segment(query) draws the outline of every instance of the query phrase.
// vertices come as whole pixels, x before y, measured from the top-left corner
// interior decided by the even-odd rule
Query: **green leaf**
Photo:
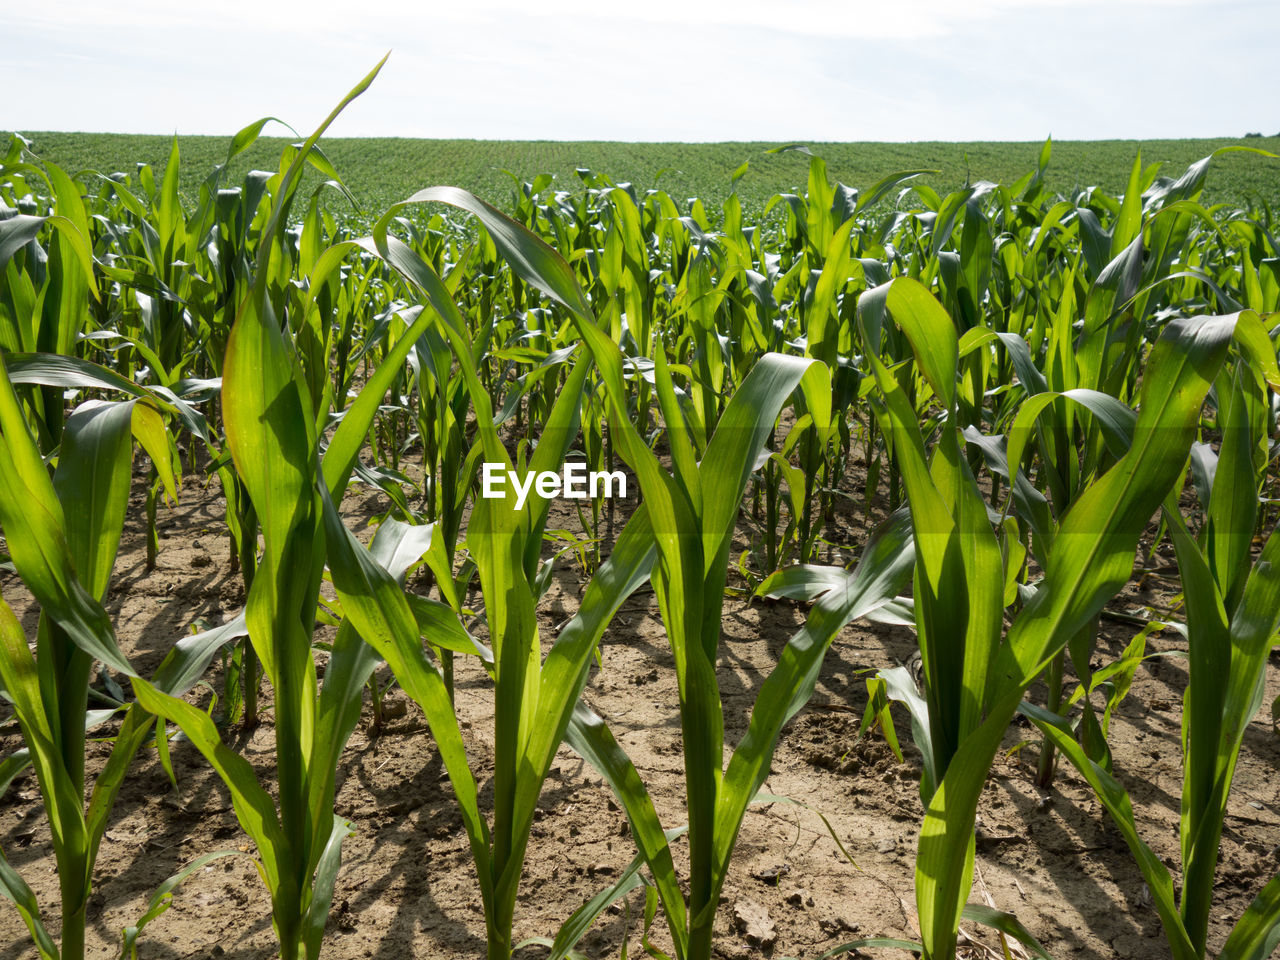
[[[717,871],[726,871],[746,807],[767,778],[774,751],[783,726],[802,709],[812,695],[825,653],[843,627],[896,595],[908,580],[914,559],[908,514],[901,510],[873,532],[854,571],[815,604],[801,630],[791,638],[757,695],[746,734],[734,751],[724,777],[716,814],[716,837]]]
[[[1183,318],[1169,322],[1153,348],[1144,377],[1133,445],[1127,455],[1082,493],[1066,513],[1046,564],[1044,581],[1016,620],[1001,651],[998,676],[1007,676],[994,696],[984,723],[962,742],[927,809],[917,860],[917,899],[923,939],[932,957],[949,956],[954,948],[956,924],[971,882],[970,856],[960,852],[960,838],[971,838],[978,801],[987,771],[1024,690],[1130,576],[1136,540],[1182,473],[1207,391],[1224,357],[1237,320],[1236,316]]]
[[[151,389],[137,384],[101,365],[75,357],[44,353],[9,353],[4,358],[12,384],[30,384],[67,389],[98,389],[115,390],[147,401],[162,411],[173,412],[174,407]]]
[[[332,901],[334,887],[341,862],[341,845],[347,837],[354,835],[354,827],[350,822],[335,814],[331,831],[322,851],[311,885],[312,899],[307,909],[304,921],[304,943],[308,960],[318,960],[324,931]]]
[[[1019,705],[1019,711],[1032,720],[1088,781],[1127,843],[1137,862],[1162,922],[1176,960],[1189,960],[1200,955],[1192,946],[1178,914],[1171,877],[1167,868],[1138,834],[1129,796],[1121,784],[1101,767],[1088,758],[1067,721],[1053,712],[1026,702]]]
[[[389,664],[405,692],[423,708],[459,804],[460,811],[477,866],[482,895],[487,906],[492,900],[492,887],[489,872],[489,830],[479,811],[476,783],[468,765],[457,718],[440,674],[427,660],[420,639],[418,624],[399,584],[346,529],[322,485],[321,489],[331,574],[346,615],[362,637]]]
[[[553,942],[541,944],[550,947],[551,952],[546,960],[564,960],[599,917],[608,907],[645,884],[639,872],[645,862],[642,855],[637,855],[621,873],[614,883],[598,892],[578,908],[559,929]],[[666,836],[669,843],[685,832],[688,828],[682,827],[667,831]],[[543,941],[523,941],[516,949],[528,943]]]
[[[0,487],[8,492],[0,498],[0,521],[14,564],[44,611],[82,651],[131,677],[136,672],[116,646],[112,626],[104,610],[86,590],[75,574],[64,511],[48,472],[32,438],[3,362],[0,358],[0,455]]]
[[[132,445],[132,426],[135,401],[116,403],[88,400],[75,410],[65,424],[59,464],[53,480],[56,493],[64,509],[67,547],[81,581],[90,594],[101,602],[105,597],[123,529],[131,479]]]
[[[246,855],[237,850],[221,850],[202,855],[168,878],[153,893],[146,910],[137,923],[122,930],[122,941],[121,960],[137,960],[137,939],[146,925],[167,911],[177,888],[189,878],[202,870],[211,862],[225,857]]]
[[[1264,960],[1272,956],[1280,940],[1280,875],[1268,883],[1249,906],[1228,937],[1219,956],[1219,960]]]
[[[990,927],[1018,941],[1034,955],[1045,960],[1053,960],[1039,942],[1016,917],[1009,913],[982,904],[970,903],[965,908],[962,915],[964,919]]]
[[[650,796],[632,762],[618,745],[604,721],[580,701],[575,707],[566,735],[567,743],[600,773],[613,791],[628,818],[632,835],[657,889],[675,945],[677,960],[684,960],[688,950],[688,913],[672,859],[668,836],[662,829]]]
[[[1010,472],[1016,480],[1025,448],[1035,437],[1034,429],[1037,420],[1060,399],[1076,404],[1093,414],[1110,451],[1119,458],[1128,450],[1132,442],[1136,414],[1121,402],[1102,392],[1080,388],[1061,392],[1045,391],[1030,397],[1020,405],[1009,432],[1008,461]]]
[[[269,890],[274,894],[279,887],[281,871],[291,866],[281,859],[286,849],[284,836],[271,798],[258,782],[248,761],[223,744],[213,721],[207,714],[182,700],[164,693],[146,681],[135,679],[133,685],[138,700],[148,712],[165,718],[179,726],[192,744],[202,753],[227,786],[237,818],[258,848]]]
[[[56,945],[41,920],[37,901],[33,892],[0,851],[0,894],[17,908],[21,917],[37,948],[41,960],[59,960],[60,955]]]

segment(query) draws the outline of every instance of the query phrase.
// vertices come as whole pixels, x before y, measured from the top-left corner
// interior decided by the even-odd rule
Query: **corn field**
[[[1081,905],[1042,879],[1019,896],[991,896],[1003,843],[1042,843],[1030,806],[992,840],[998,791],[1075,811],[1054,857],[1102,836],[1119,911],[1138,915],[1139,946],[1104,941],[1077,955],[1264,960],[1280,942],[1280,672],[1280,471],[1280,252],[1271,210],[1205,205],[1201,190],[1237,147],[1171,172],[1135,157],[1123,193],[1051,194],[1042,184],[1053,144],[1016,183],[977,182],[941,196],[917,168],[857,188],[833,182],[815,154],[804,191],[778,195],[750,222],[732,186],[720,208],[581,170],[575,189],[540,176],[497,198],[430,184],[386,210],[342,217],[354,200],[322,149],[326,127],[375,80],[375,68],[310,136],[287,145],[276,168],[231,181],[225,167],[257,141],[267,120],[245,126],[188,201],[176,141],[165,168],[107,176],[44,164],[16,137],[0,159],[0,747],[0,891],[12,906],[0,922],[0,958],[279,956],[655,957],[685,960],[746,956],[1070,957],[1082,947],[1042,918]],[[398,917],[425,945],[380,948],[379,883],[349,851],[376,814],[378,838],[422,807],[458,856],[437,862],[410,827],[413,869],[462,890],[464,932],[434,941],[430,919]],[[162,599],[182,626],[170,636],[125,627],[119,599],[175,550],[168,518],[195,499],[205,560],[234,585],[217,617],[190,592]],[[766,825],[804,825],[813,869],[902,887],[890,914],[848,906],[857,923],[819,921],[793,836]],[[232,869],[242,930],[258,923],[254,948],[165,937],[166,924]],[[98,862],[144,816],[230,819],[199,848],[137,845],[148,876]],[[778,760],[805,736],[842,723],[841,791],[791,797]],[[888,848],[906,854],[892,869],[856,825],[864,755],[906,779]],[[374,751],[391,742],[415,745],[407,803],[354,800]],[[1134,716],[1164,720],[1172,786],[1154,797],[1128,742]],[[570,803],[617,824],[595,839],[549,850],[548,824]],[[665,764],[638,755],[631,705],[651,701],[664,690]],[[740,625],[769,615],[787,626],[764,662],[739,660]],[[894,638],[894,656],[846,658],[857,630]],[[1176,699],[1154,699],[1156,673],[1174,676]],[[131,917],[102,911],[125,882]],[[620,681],[621,656],[646,664],[639,680]]]

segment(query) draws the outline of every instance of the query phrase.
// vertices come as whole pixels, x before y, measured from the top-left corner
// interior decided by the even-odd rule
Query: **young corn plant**
[[[341,498],[382,396],[370,391],[352,404],[329,445],[322,471],[318,459],[318,416],[294,347],[285,337],[289,318],[277,318],[269,288],[272,260],[281,255],[277,243],[307,153],[340,111],[368,87],[381,68],[381,63],[357,85],[303,145],[284,176],[260,248],[254,284],[231,332],[223,374],[223,418],[236,472],[254,505],[265,543],[248,598],[245,617],[250,639],[274,692],[278,803],[259,783],[249,762],[223,745],[213,721],[196,707],[138,680],[133,683],[139,700],[147,709],[179,725],[228,786],[239,822],[258,847],[261,874],[271,895],[273,924],[284,960],[318,956],[348,823],[333,813],[335,774],[342,748],[358,720],[363,686],[377,662],[349,620],[339,626],[323,686],[319,687],[310,646],[326,553],[324,508],[327,497]],[[420,529],[396,525],[371,548],[399,575],[425,548]],[[425,319],[417,329],[410,328],[370,380],[384,389],[400,371],[418,333],[427,326]]]
[[[672,452],[673,472],[664,470],[631,419],[624,355],[599,325],[569,266],[549,247],[487,205],[462,191],[436,187],[416,197],[453,203],[477,215],[517,272],[567,310],[604,381],[611,412],[610,425],[621,455],[638,477],[644,500],[601,573],[616,581],[629,558],[644,561],[632,567],[627,594],[653,570],[654,585],[676,662],[685,753],[690,868],[688,901],[681,890],[667,841],[646,788],[601,719],[580,705],[568,730],[569,742],[601,771],[621,800],[657,889],[679,960],[706,960],[711,954],[716,909],[745,811],[768,775],[771,758],[783,725],[808,701],[824,654],[840,626],[891,599],[906,575],[910,555],[905,537],[890,533],[874,540],[855,576],[791,643],[760,693],[746,735],[725,766],[722,707],[715,671],[732,535],[742,498],[763,446],[788,398],[800,390],[818,427],[829,427],[830,384],[823,364],[774,353],[761,358],[726,404],[708,439],[701,464],[695,458],[695,432],[681,408],[662,351],[655,353],[655,387]]]
[[[1007,438],[982,436],[973,426],[965,429],[964,438],[981,452],[995,478],[1017,479],[1008,502],[1029,535],[1032,555],[1043,568],[1053,544],[1059,519],[1067,513],[1076,498],[1130,447],[1135,413],[1117,398],[1080,384],[1068,334],[1075,300],[1068,291],[1051,327],[1044,374],[1032,364],[1029,347],[1019,335],[974,328],[961,339],[961,357],[999,341],[1009,352],[1025,397],[1011,414]],[[1049,710],[1062,710],[1064,665],[1068,652],[1081,684],[1090,687],[1090,662],[1098,626],[1096,619],[1085,625],[1051,664],[1047,677]],[[1045,741],[1038,761],[1037,784],[1046,788],[1052,781],[1055,759],[1052,742]],[[1029,449],[1039,455],[1041,492],[1013,464],[1020,464]],[[1083,738],[1101,739],[1103,735],[1088,698],[1080,732]],[[1024,551],[1010,529],[1005,538],[1006,555],[1011,544],[1019,557]],[[1018,571],[1006,564],[1006,586],[1013,589]],[[1006,594],[1004,606],[1009,606],[1014,596]]]
[[[27,747],[27,758],[10,757],[4,762],[6,783],[28,762],[34,767],[52,837],[61,899],[60,934],[56,942],[45,926],[34,893],[0,851],[0,893],[17,907],[42,960],[81,960],[85,954],[85,923],[96,858],[116,798],[136,752],[156,727],[155,718],[138,703],[90,712],[88,701],[95,660],[130,677],[137,674],[116,645],[112,624],[102,605],[110,584],[128,503],[135,437],[147,451],[171,495],[176,496],[170,441],[160,412],[165,403],[146,390],[102,370],[83,376],[87,363],[62,356],[17,358],[22,382],[42,386],[126,389],[134,398],[112,402],[86,400],[73,411],[62,428],[56,468],[50,476],[16,394],[5,359],[0,360],[0,520],[14,567],[41,607],[34,652],[10,606],[0,599],[0,678]],[[194,686],[219,648],[237,635],[235,625],[181,642],[164,660],[150,684],[178,697]],[[106,763],[94,780],[87,807],[84,803],[86,732],[121,709],[125,712]],[[133,939],[154,913],[131,928]],[[189,868],[172,880],[170,888],[191,872]]]
[[[1060,522],[1034,595],[1019,611],[1007,633],[1002,630],[1002,558],[978,488],[964,458],[955,414],[959,343],[952,320],[921,284],[906,277],[864,294],[860,306],[866,343],[879,342],[868,333],[890,313],[910,341],[918,370],[943,407],[941,433],[930,459],[916,416],[898,380],[871,350],[866,353],[878,390],[877,413],[902,462],[913,523],[915,550],[915,612],[924,668],[925,704],[915,706],[922,731],[927,731],[932,770],[926,767],[921,789],[926,808],[916,862],[917,907],[925,957],[950,959],[956,953],[956,930],[972,882],[974,817],[986,774],[1027,688],[1129,578],[1139,534],[1182,475],[1204,400],[1234,337],[1253,350],[1261,330],[1256,314],[1187,318],[1170,321],[1150,352],[1130,449],[1077,497]]]
[[[505,960],[511,956],[515,905],[537,800],[574,710],[600,636],[618,606],[644,579],[653,560],[646,512],[641,509],[620,536],[610,560],[597,570],[585,593],[580,610],[543,658],[535,610],[541,591],[539,560],[549,501],[534,489],[519,510],[510,484],[503,499],[478,498],[473,508],[465,540],[479,575],[492,650],[430,630],[420,598],[408,597],[383,565],[348,532],[328,500],[324,507],[333,581],[344,610],[361,635],[389,664],[402,688],[424,709],[457,799],[475,862],[486,923],[488,957]],[[497,434],[492,406],[476,361],[476,348],[451,290],[412,248],[386,233],[397,207],[376,223],[373,237],[358,244],[392,265],[426,302],[420,317],[449,345],[476,413],[477,445],[485,460],[512,469],[511,460]],[[432,645],[450,653],[479,654],[490,671],[495,691],[495,802],[491,825],[481,807],[445,676],[427,658],[419,638],[425,629]],[[541,438],[521,475],[559,468],[578,429],[580,399],[591,364],[588,358],[578,358],[543,426]],[[444,377],[444,362],[437,356],[437,371]],[[407,202],[433,198],[417,194]],[[328,475],[332,446],[325,460]],[[335,256],[350,250],[335,248]]]
[[[1253,328],[1253,345],[1217,377],[1216,391],[1222,442],[1215,458],[1211,451],[1197,451],[1198,457],[1215,459],[1200,484],[1208,505],[1199,537],[1191,535],[1172,496],[1164,508],[1183,581],[1189,659],[1183,718],[1183,784],[1180,825],[1182,884],[1176,892],[1170,871],[1139,835],[1129,794],[1112,774],[1105,745],[1079,745],[1064,719],[1025,703],[1021,709],[1050,737],[1090,783],[1132,851],[1154,900],[1174,957],[1181,960],[1206,958],[1220,844],[1230,791],[1246,728],[1262,706],[1266,663],[1280,624],[1280,535],[1273,528],[1255,562],[1250,552],[1259,513],[1258,480],[1266,461],[1267,383],[1280,388],[1280,372],[1261,327],[1242,318],[1243,328]],[[1229,932],[1218,956],[1235,960],[1264,960],[1280,940],[1280,875],[1266,884]]]

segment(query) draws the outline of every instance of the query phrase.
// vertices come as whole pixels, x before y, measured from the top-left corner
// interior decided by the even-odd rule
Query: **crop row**
[[[552,174],[562,189],[575,189],[580,169],[607,172],[612,180],[664,191],[676,198],[700,197],[710,209],[719,209],[731,191],[736,192],[749,219],[758,220],[771,197],[805,180],[807,157],[776,150],[778,144],[758,142],[692,144],[326,138],[324,150],[366,212],[377,213],[425,183],[451,183],[485,198],[507,196],[514,178],[526,179],[543,172]],[[943,196],[980,180],[1010,184],[1023,174],[1041,146],[1036,143],[826,143],[809,145],[826,160],[831,177],[846,183],[870,183],[888,170],[920,168],[932,171],[919,179]],[[1114,194],[1124,190],[1128,166],[1137,150],[1169,169],[1181,169],[1207,154],[1230,145],[1249,145],[1276,152],[1280,138],[1211,140],[1057,142],[1046,182],[1053,191],[1065,194],[1092,184]],[[72,173],[89,170],[134,172],[140,162],[162,171],[173,141],[165,136],[25,131],[34,153]],[[1265,158],[1239,155],[1216,171],[1206,193],[1213,201],[1239,206],[1267,204],[1274,210],[1280,202],[1271,168]],[[225,138],[208,136],[179,136],[185,171],[204,171],[226,159]],[[291,138],[263,137],[228,165],[228,176],[238,183],[249,169],[272,166]],[[183,200],[195,201],[200,180],[188,172],[181,183]],[[745,176],[731,186],[731,177],[745,160],[750,165]],[[333,203],[334,216],[349,216],[350,204]],[[309,191],[324,178],[304,176],[303,189]]]

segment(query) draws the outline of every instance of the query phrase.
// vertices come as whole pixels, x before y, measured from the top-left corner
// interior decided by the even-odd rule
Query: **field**
[[[492,203],[505,205],[514,185],[506,170],[525,181],[545,172],[554,176],[557,189],[577,190],[576,168],[586,168],[642,189],[659,189],[677,198],[700,197],[709,208],[719,208],[729,193],[731,176],[746,161],[750,166],[737,186],[746,213],[758,219],[772,195],[804,189],[809,159],[798,152],[770,154],[776,143],[618,143],[522,141],[417,140],[388,138],[326,140],[322,147],[366,211],[378,213],[424,186],[446,183],[466,189]],[[980,179],[1010,184],[1035,164],[1041,143],[920,143],[810,143],[806,145],[825,160],[832,180],[854,186],[869,184],[894,171],[912,169],[937,170],[921,179],[943,196]],[[1225,145],[1246,145],[1280,153],[1280,137],[1225,140],[1056,142],[1045,185],[1064,196],[1091,185],[1113,194],[1121,192],[1134,157],[1140,149],[1145,163],[1164,163],[1166,173],[1175,173]],[[172,138],[157,136],[23,131],[36,155],[69,171],[130,172],[138,162],[163,170]],[[1274,208],[1280,205],[1280,183],[1273,166],[1255,155],[1225,159],[1205,189],[1206,202],[1243,206],[1262,201]],[[184,136],[178,142],[189,178],[183,185],[186,196],[198,187],[199,173],[226,159],[227,138]],[[254,168],[273,169],[287,139],[263,137],[231,166],[233,181]]]
[[[1280,941],[1280,263],[1266,192],[1280,166],[1265,141],[1131,145],[869,145],[763,154],[763,145],[478,145],[324,140],[327,124],[376,77],[375,69],[304,143],[264,139],[255,124],[228,140],[165,142],[46,134],[10,144],[0,160],[0,855],[0,960],[110,958],[665,958],[830,957],[1267,959]],[[341,214],[331,200],[347,189],[364,202],[360,216]]]

